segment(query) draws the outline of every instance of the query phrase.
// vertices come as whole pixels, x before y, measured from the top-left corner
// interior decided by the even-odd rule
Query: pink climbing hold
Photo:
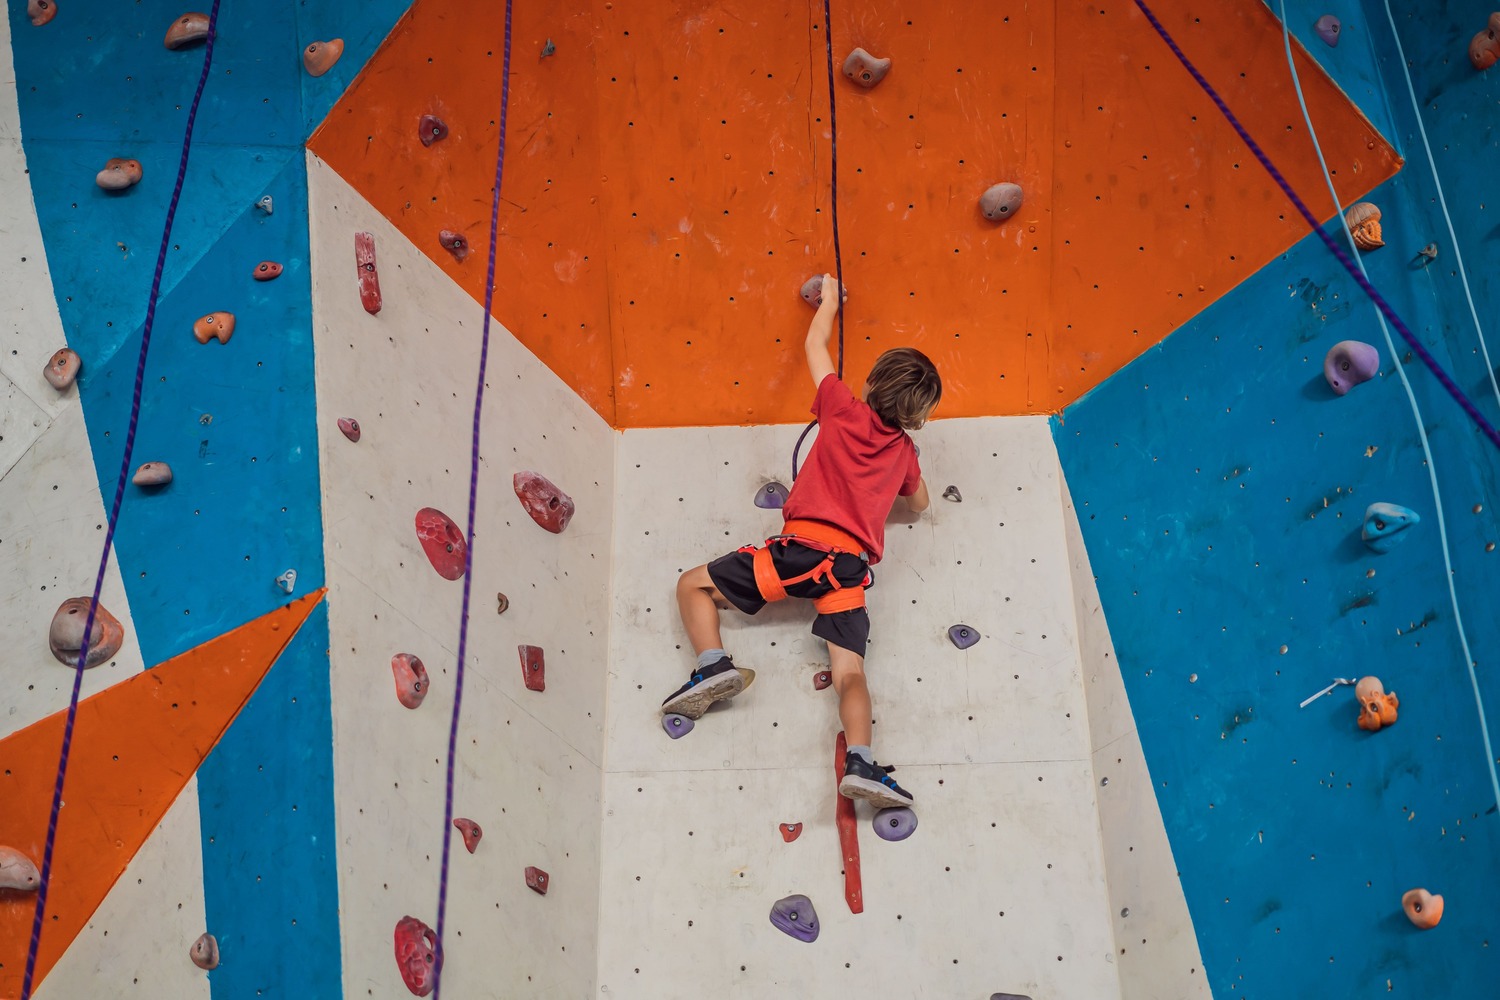
[[[44,377],[53,388],[62,391],[73,385],[81,369],[81,360],[75,352],[68,348],[61,348],[53,354],[44,370]]]
[[[534,866],[528,866],[525,870],[525,877],[527,886],[539,894],[544,895],[548,892],[549,877],[546,872]]]
[[[55,17],[57,9],[52,0],[28,0],[27,11],[32,26],[41,26],[47,24]]]
[[[273,261],[263,261],[254,268],[253,279],[263,282],[273,280],[283,274],[283,265]]]
[[[208,314],[195,321],[193,331],[195,338],[201,344],[206,344],[212,339],[217,339],[220,344],[226,344],[235,331],[236,321],[234,313],[220,311]]]
[[[984,192],[980,200],[980,210],[986,219],[993,222],[1003,221],[1013,216],[1021,206],[1023,199],[1023,190],[1018,184],[1006,182],[993,185]]]
[[[219,950],[215,936],[205,932],[194,943],[190,949],[190,958],[194,965],[202,969],[211,971],[219,965]]]
[[[576,511],[573,500],[545,477],[530,471],[522,471],[513,475],[513,488],[526,511],[540,526],[553,533],[562,533]]]
[[[808,278],[799,289],[799,295],[808,305],[816,308],[822,304],[822,291],[825,275],[819,274]],[[847,286],[843,288],[843,301],[848,299]]]
[[[435,142],[439,142],[448,136],[448,127],[443,120],[434,115],[424,113],[419,120],[419,139],[424,147],[429,147]]]
[[[173,476],[170,467],[166,462],[145,462],[138,467],[132,477],[132,483],[137,486],[148,487],[162,486],[171,483]]]
[[[789,843],[795,841],[801,834],[803,827],[802,822],[792,824],[784,823],[780,824],[779,828],[785,842]]]
[[[124,190],[138,184],[144,174],[139,160],[115,157],[108,160],[103,169],[96,174],[96,185],[103,189],[113,191]]]
[[[408,915],[403,917],[396,925],[394,935],[394,947],[396,963],[403,981],[411,993],[422,998],[428,995],[433,991],[436,970],[441,961],[439,954],[439,944],[435,933],[428,925],[416,918]]]
[[[364,309],[372,315],[380,313],[382,302],[376,262],[376,256],[373,234],[361,232],[354,235],[360,299]]]
[[[445,229],[439,232],[439,244],[456,258],[459,262],[463,262],[469,254],[470,248],[467,239],[461,234]]]
[[[420,706],[428,693],[429,678],[421,659],[413,654],[399,653],[392,656],[391,665],[398,701],[407,709],[415,709]]]
[[[359,423],[355,418],[342,417],[337,419],[337,426],[347,439],[357,443],[361,437],[361,429]]]
[[[481,827],[470,819],[460,817],[453,820],[453,826],[460,831],[466,848],[470,855],[474,853],[483,835]]]
[[[40,874],[34,862],[19,850],[0,844],[0,888],[17,890],[27,892],[36,890],[40,883]]]
[[[891,67],[891,59],[875,57],[862,48],[856,47],[845,60],[842,66],[842,71],[845,76],[856,84],[866,89],[872,88],[882,81]]]
[[[84,628],[88,617],[90,598],[78,597],[65,600],[54,615],[49,630],[49,646],[54,656],[67,667],[76,667],[84,636]],[[85,668],[93,667],[114,657],[123,644],[124,633],[122,624],[100,604],[97,608],[90,636],[88,653],[84,664]]]
[[[207,39],[209,30],[209,19],[207,15],[199,12],[190,12],[182,15],[171,25],[165,35],[164,44],[168,49],[178,50]]]
[[[545,667],[543,650],[539,647],[521,644],[518,648],[525,686],[529,690],[540,692],[545,691]]]
[[[467,546],[464,534],[448,516],[435,508],[424,507],[415,515],[415,527],[418,540],[432,565],[439,575],[448,580],[458,580],[464,575]]]

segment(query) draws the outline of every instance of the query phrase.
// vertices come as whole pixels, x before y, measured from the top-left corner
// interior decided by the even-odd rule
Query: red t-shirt
[[[884,524],[896,497],[915,494],[921,479],[915,444],[904,430],[888,427],[866,402],[856,399],[849,388],[834,374],[829,374],[819,385],[811,411],[819,422],[818,433],[783,507],[785,520],[806,519],[827,523],[846,531],[865,545],[871,564],[878,563],[883,553]]]

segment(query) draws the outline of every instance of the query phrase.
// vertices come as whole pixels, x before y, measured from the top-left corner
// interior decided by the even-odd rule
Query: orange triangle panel
[[[97,909],[114,884],[325,593],[319,590],[79,702],[54,852],[46,916],[34,987],[45,977]],[[0,843],[28,854],[40,868],[67,711],[60,711],[0,741]],[[35,894],[0,890],[0,997],[19,996],[35,911]]]

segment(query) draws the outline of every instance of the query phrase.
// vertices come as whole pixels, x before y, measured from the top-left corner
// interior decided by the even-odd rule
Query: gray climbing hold
[[[297,578],[297,573],[295,569],[290,568],[282,574],[276,577],[275,583],[289,596],[294,591]]]
[[[1396,504],[1378,502],[1370,505],[1366,510],[1360,537],[1370,549],[1378,553],[1387,553],[1404,539],[1406,530],[1421,522],[1417,512]]]
[[[942,494],[943,499],[953,502],[962,502],[962,496],[956,485],[948,485]]]
[[[1338,45],[1341,29],[1341,22],[1335,15],[1325,14],[1315,22],[1315,31],[1322,40],[1331,47]]]
[[[1326,354],[1323,369],[1324,375],[1331,389],[1340,396],[1346,394],[1353,386],[1372,379],[1380,371],[1380,352],[1372,345],[1352,340],[1346,340],[1333,345]]]
[[[948,636],[955,646],[961,650],[968,649],[979,641],[980,635],[977,630],[963,624],[955,624],[948,629]]]
[[[856,84],[866,89],[874,88],[885,77],[891,66],[891,58],[877,58],[862,48],[857,47],[848,56],[842,66],[842,71],[845,76]]]
[[[782,509],[789,495],[787,488],[779,482],[772,481],[767,483],[758,490],[754,500],[755,506],[765,509]]]
[[[1017,212],[1023,202],[1023,190],[1018,184],[1007,182],[992,185],[980,198],[980,209],[985,218],[991,221],[1000,222],[1010,218]]]
[[[546,58],[555,54],[556,50],[556,46],[552,40],[548,38],[541,49],[540,58]]]
[[[878,810],[872,820],[873,831],[883,840],[895,842],[908,838],[917,828],[917,816],[912,809],[905,807],[891,807]]]
[[[806,895],[797,894],[782,898],[774,903],[770,913],[770,919],[773,925],[788,935],[806,943],[815,941],[819,933],[818,919],[810,899]]]
[[[256,201],[255,207],[268,216],[273,214],[273,199],[271,195],[266,194]]]
[[[694,720],[680,714],[670,713],[663,716],[662,725],[665,732],[674,740],[681,738],[691,732],[694,727]]]

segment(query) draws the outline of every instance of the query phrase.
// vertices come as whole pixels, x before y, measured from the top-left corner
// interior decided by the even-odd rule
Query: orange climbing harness
[[[838,528],[817,521],[793,519],[786,522],[783,532],[767,539],[764,547],[744,546],[739,551],[754,553],[753,567],[757,586],[763,598],[770,603],[787,598],[786,587],[810,580],[826,583],[834,590],[812,601],[819,614],[829,614],[861,608],[866,604],[864,592],[871,580],[868,570],[863,583],[845,588],[834,576],[832,570],[836,557],[841,554],[850,554],[862,559],[866,558],[861,544],[852,536]],[[772,562],[772,544],[784,545],[793,542],[824,553],[826,558],[810,571],[789,579],[781,579]]]

